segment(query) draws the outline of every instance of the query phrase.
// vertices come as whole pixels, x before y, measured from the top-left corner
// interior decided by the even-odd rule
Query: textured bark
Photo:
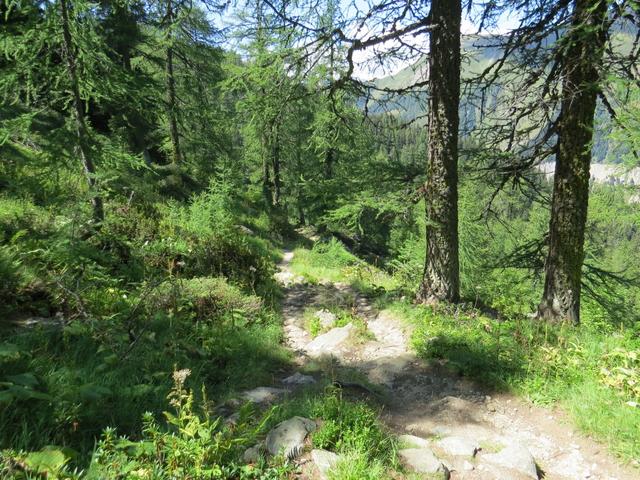
[[[165,68],[166,93],[167,97],[167,112],[169,124],[169,130],[172,148],[172,162],[178,164],[182,162],[182,156],[177,118],[177,106],[175,82],[173,59],[174,54],[172,40],[173,35],[172,31],[174,20],[174,13],[172,0],[167,0],[166,17],[167,27],[167,39],[168,45],[166,49]]]
[[[584,240],[588,203],[592,138],[599,78],[598,69],[601,63],[606,37],[605,23],[607,4],[605,0],[575,0],[572,28],[568,35],[572,36],[563,64],[564,73],[561,110],[558,128],[558,145],[551,212],[549,246],[545,267],[545,281],[543,297],[538,309],[539,316],[553,322],[567,321],[577,325],[580,319],[581,270],[584,258]]]
[[[280,206],[281,200],[281,183],[280,160],[280,140],[279,136],[278,127],[276,127],[275,132],[274,138],[274,142],[272,146],[272,157],[273,179],[273,206]]]
[[[457,170],[460,84],[460,39],[461,5],[459,0],[433,0],[431,11],[431,19],[434,27],[430,34],[429,81],[430,94],[428,116],[428,131],[429,135],[427,181],[424,188],[427,225],[426,230],[426,259],[422,282],[417,299],[424,302],[444,301],[453,302],[459,301],[458,208],[458,174]]]
[[[93,213],[92,214],[95,227],[99,228],[104,218],[104,207],[102,198],[98,195],[95,174],[95,166],[92,159],[89,144],[89,136],[87,128],[85,114],[80,93],[76,59],[70,28],[69,12],[67,0],[60,0],[60,5],[65,55],[67,67],[73,99],[74,115],[76,130],[77,143],[79,154],[89,189],[92,195],[91,200]]]

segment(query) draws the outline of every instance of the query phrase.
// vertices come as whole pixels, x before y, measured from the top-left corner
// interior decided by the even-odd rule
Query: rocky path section
[[[398,436],[401,443],[400,458],[407,468],[426,478],[443,478],[477,480],[559,479],[630,480],[640,478],[640,472],[621,466],[596,443],[574,431],[568,424],[563,413],[534,407],[510,395],[493,395],[467,380],[453,376],[441,366],[427,364],[413,354],[409,346],[410,331],[387,311],[377,312],[365,297],[344,284],[306,285],[302,277],[296,277],[289,268],[294,253],[286,252],[275,277],[286,287],[283,308],[287,344],[295,353],[299,366],[322,357],[342,368],[351,369],[366,375],[369,381],[385,391],[389,400],[382,419]],[[330,328],[332,320],[323,308],[327,303],[340,304],[341,301],[365,322],[367,333],[364,339],[353,339],[356,329],[353,324]],[[305,328],[303,316],[306,308],[318,308],[316,314],[323,325],[331,329],[314,338]],[[312,457],[318,464],[320,478],[326,478],[328,470],[338,460],[330,452],[316,451]]]

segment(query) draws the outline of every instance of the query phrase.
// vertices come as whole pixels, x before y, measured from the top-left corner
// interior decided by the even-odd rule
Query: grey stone
[[[473,457],[480,448],[479,443],[469,438],[457,436],[450,436],[452,437],[447,437],[438,441],[437,445],[445,454],[455,456],[462,456]]]
[[[306,346],[307,353],[312,357],[327,354],[336,353],[338,347],[348,339],[353,328],[352,322],[342,327],[334,328],[328,332],[315,338],[315,339]]]
[[[276,399],[280,395],[286,392],[286,390],[276,388],[268,387],[258,387],[248,391],[243,392],[242,396],[244,400],[254,403],[268,403]]]
[[[429,447],[429,441],[426,439],[412,435],[404,434],[406,435],[401,435],[397,438],[401,443],[413,447],[422,448]]]
[[[324,328],[333,328],[335,325],[337,319],[336,315],[325,309],[314,312],[314,316],[320,321],[320,325]]]
[[[303,385],[312,384],[316,382],[316,381],[312,376],[306,375],[297,372],[292,375],[282,380],[283,384],[292,386],[295,385]]]
[[[226,417],[224,421],[225,425],[230,426],[236,426],[240,418],[240,416],[239,412],[236,412]]]
[[[482,461],[499,466],[514,470],[521,473],[527,477],[537,480],[538,476],[535,460],[527,448],[522,445],[516,443],[512,443],[497,453],[482,455]]]
[[[294,274],[290,271],[280,271],[274,274],[274,276],[275,280],[279,283],[286,287],[287,287],[295,283]]]
[[[320,480],[328,480],[330,471],[336,464],[340,460],[340,456],[332,452],[325,450],[319,449],[315,449],[311,451],[311,457],[319,472],[319,476]]]
[[[436,474],[442,478],[448,480],[450,476],[449,470],[433,452],[430,448],[422,447],[424,448],[419,448],[403,449],[398,452],[401,460],[405,466],[416,472],[429,474],[433,475]]]
[[[266,440],[266,447],[268,452],[273,455],[277,455],[283,453],[286,459],[291,460],[295,458],[301,454],[304,446],[304,442],[308,434],[316,430],[316,423],[312,420],[296,416],[279,424],[272,430],[268,434]]]
[[[243,455],[243,461],[246,463],[255,463],[259,461],[260,457],[260,445],[258,444],[245,450],[244,454]]]

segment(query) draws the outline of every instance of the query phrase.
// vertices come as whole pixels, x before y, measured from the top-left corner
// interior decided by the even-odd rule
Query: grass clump
[[[279,406],[270,421],[272,425],[296,415],[313,419],[319,422],[319,427],[311,436],[312,447],[332,451],[352,461],[336,467],[333,478],[372,478],[374,471],[380,474],[377,478],[387,478],[385,474],[398,466],[396,454],[397,441],[381,424],[377,409],[365,402],[346,398],[340,388],[333,386],[319,386]]]

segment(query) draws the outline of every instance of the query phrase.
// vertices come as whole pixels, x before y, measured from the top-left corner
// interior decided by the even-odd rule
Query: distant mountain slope
[[[426,90],[398,95],[385,92],[391,90],[402,90],[428,78],[428,65],[425,57],[402,69],[395,74],[376,79],[371,83],[375,88],[367,106],[370,113],[375,114],[385,113],[395,115],[406,121],[413,120],[420,125],[426,125],[427,95]],[[482,71],[501,57],[501,49],[494,46],[498,37],[481,35],[463,35],[461,48],[462,52],[462,77],[467,78]],[[592,154],[594,163],[620,163],[622,154],[619,146],[612,143],[608,138],[611,128],[610,116],[601,105],[596,112],[596,129]],[[479,110],[469,102],[462,99],[460,110],[461,128],[463,135],[473,129],[479,119]],[[617,46],[622,51],[627,51],[634,37],[632,32],[619,28],[615,35]],[[500,95],[499,91],[495,94]]]

